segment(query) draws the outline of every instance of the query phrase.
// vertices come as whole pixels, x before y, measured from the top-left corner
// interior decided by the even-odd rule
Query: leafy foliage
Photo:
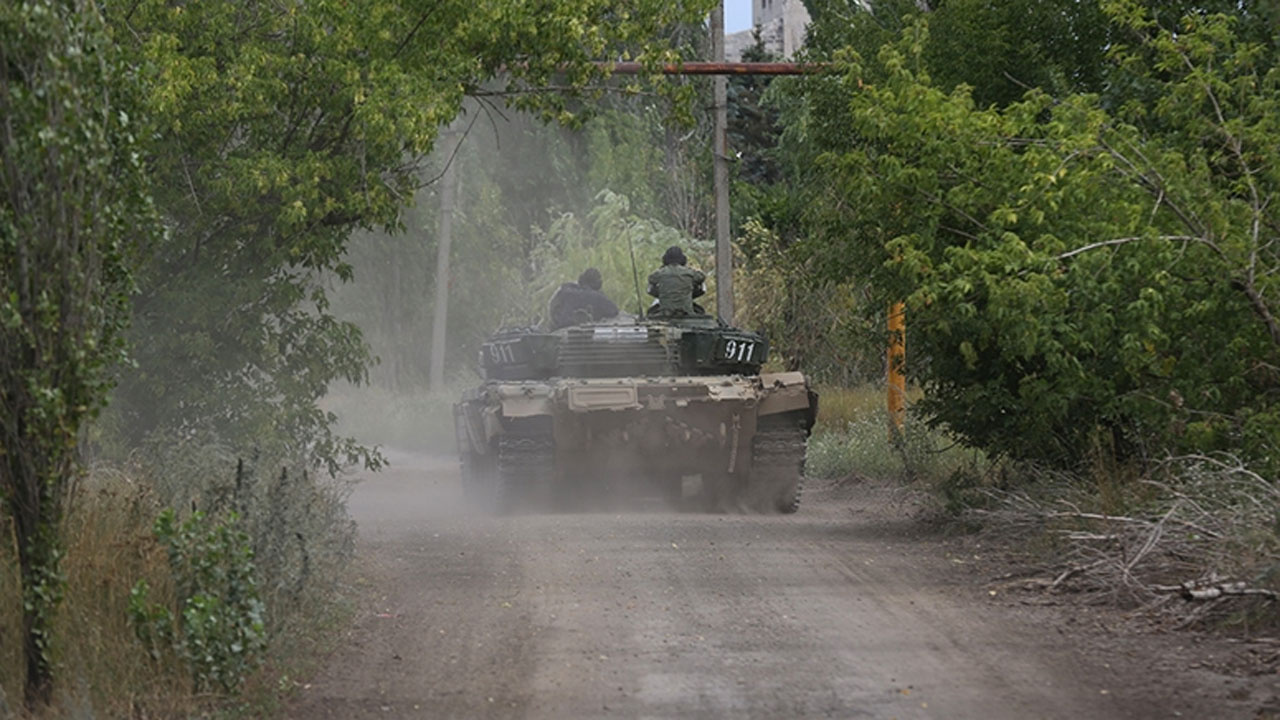
[[[400,210],[423,181],[418,161],[432,147],[440,127],[456,117],[465,93],[504,93],[555,118],[573,121],[564,96],[531,89],[582,91],[608,73],[591,62],[602,57],[634,55],[649,63],[673,58],[673,51],[648,44],[660,27],[700,17],[708,2],[671,3],[643,0],[623,10],[600,0],[577,0],[552,6],[448,0],[424,7],[395,0],[308,3],[284,7],[269,2],[173,4],[160,0],[105,3],[117,38],[125,42],[149,89],[155,199],[171,231],[166,240],[146,246],[134,319],[139,371],[124,375],[117,397],[120,419],[114,424],[130,444],[159,428],[212,431],[240,445],[275,442],[284,450],[311,452],[334,468],[351,460],[377,464],[374,455],[332,432],[333,417],[315,405],[332,380],[363,381],[369,353],[356,327],[333,317],[323,283],[327,276],[350,279],[346,240],[354,229],[397,228]]]
[[[149,601],[150,587],[143,579],[131,590],[129,611],[139,637],[158,660],[164,651],[172,651],[189,666],[198,689],[219,688],[230,691],[239,687],[247,673],[256,667],[267,644],[265,607],[260,599],[249,536],[238,527],[239,516],[231,512],[223,522],[215,522],[197,510],[180,523],[171,509],[163,511],[155,522],[154,534],[166,547],[176,587],[177,606],[174,611]]]
[[[1026,90],[1033,87],[1053,95],[1074,92],[1099,92],[1105,88],[1107,71],[1106,51],[1114,31],[1099,3],[1070,0],[1011,0],[995,3],[984,0],[950,0],[938,3],[920,3],[913,0],[876,0],[867,4],[853,0],[809,0],[817,20],[808,35],[805,51],[813,58],[829,58],[839,51],[851,50],[872,58],[883,45],[894,42],[905,29],[926,18],[932,32],[920,52],[937,86],[948,92],[961,84],[969,86],[977,107],[1000,106],[1019,101]],[[880,80],[875,68],[867,67],[868,79]]]
[[[764,332],[770,340],[772,359],[788,370],[800,370],[819,382],[851,387],[880,378],[883,372],[882,345],[879,334],[869,323],[862,306],[865,296],[853,282],[839,281],[812,271],[812,262],[789,249],[778,236],[754,218],[746,222],[739,240],[739,248],[751,248],[751,255],[737,264],[735,275],[735,294],[739,302],[736,321],[739,325]]]
[[[0,6],[0,210],[0,505],[13,523],[21,573],[24,614],[22,637],[27,664],[27,703],[47,701],[52,680],[51,622],[63,590],[59,528],[67,492],[77,473],[77,444],[82,426],[100,410],[111,384],[111,368],[124,358],[123,332],[128,318],[127,303],[132,284],[128,263],[135,242],[149,238],[156,227],[135,139],[137,103],[127,68],[113,48],[94,3],[29,0]]]
[[[808,219],[812,233],[806,249],[830,278],[864,278],[878,306],[907,297],[914,377],[928,391],[922,407],[969,442],[997,453],[1072,466],[1084,449],[1101,443],[1122,457],[1173,447],[1199,451],[1243,446],[1254,462],[1275,463],[1280,426],[1275,425],[1277,336],[1273,305],[1278,224],[1269,205],[1278,188],[1268,143],[1276,141],[1272,119],[1280,107],[1274,46],[1238,39],[1236,19],[1225,15],[1187,16],[1177,31],[1159,27],[1138,3],[1116,2],[1107,4],[1112,32],[1132,42],[1114,50],[1115,72],[1146,89],[1110,113],[1095,95],[1030,92],[1021,101],[983,109],[965,85],[946,90],[929,74],[932,20],[908,19],[900,38],[869,60],[855,53],[839,53],[840,76],[813,83],[805,97],[819,193]]]

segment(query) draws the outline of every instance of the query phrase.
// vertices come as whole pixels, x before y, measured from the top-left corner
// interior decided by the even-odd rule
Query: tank
[[[453,411],[464,486],[469,495],[501,513],[521,508],[575,509],[597,498],[656,493],[681,508],[794,513],[800,505],[807,439],[815,421],[818,398],[801,372],[760,373],[770,350],[765,336],[729,326],[708,315],[657,320],[624,316],[610,321],[577,325],[551,332],[535,328],[504,328],[484,342],[478,359],[485,381],[465,392]]]

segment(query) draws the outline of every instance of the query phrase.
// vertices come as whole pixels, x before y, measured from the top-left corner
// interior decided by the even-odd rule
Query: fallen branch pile
[[[1263,478],[1233,458],[1197,455],[1170,459],[1160,466],[1158,476],[1141,480],[1131,505],[1143,511],[1113,516],[1085,508],[1096,499],[1096,486],[1087,487],[1077,478],[1055,476],[1029,490],[992,494],[994,507],[970,511],[989,529],[1024,539],[1048,536],[1053,542],[1051,561],[1037,565],[1041,577],[1024,583],[1054,592],[1068,591],[1092,595],[1099,602],[1117,603],[1179,615],[1181,625],[1189,625],[1242,602],[1275,603],[1280,597],[1274,588],[1280,567],[1280,485]]]
[[[1215,575],[1211,575],[1209,579],[1188,581],[1176,586],[1152,586],[1152,590],[1156,592],[1176,592],[1185,600],[1212,600],[1227,596],[1238,596],[1257,595],[1272,600],[1280,599],[1280,594],[1268,589],[1247,587],[1245,583],[1241,581],[1232,582],[1223,580]]]

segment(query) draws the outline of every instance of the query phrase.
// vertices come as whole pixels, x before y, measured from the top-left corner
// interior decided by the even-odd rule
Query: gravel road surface
[[[354,626],[322,672],[298,692],[288,714],[298,718],[605,718],[1073,718],[1262,717],[1206,690],[1212,676],[1187,684],[1144,656],[1160,649],[1092,641],[1063,622],[1061,609],[1024,606],[1002,597],[949,540],[897,508],[884,491],[869,497],[818,489],[795,516],[708,515],[672,512],[644,501],[626,511],[495,518],[468,510],[462,501],[455,463],[451,459],[395,454],[392,468],[360,483],[350,503],[360,529],[360,604]]]

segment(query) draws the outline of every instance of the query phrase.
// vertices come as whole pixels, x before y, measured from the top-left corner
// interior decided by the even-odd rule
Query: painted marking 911
[[[517,345],[519,341],[513,341],[509,342],[502,342],[488,343],[487,346],[490,363],[492,365],[507,365],[516,364],[522,360],[519,356],[524,353],[517,353]]]
[[[756,344],[754,341],[743,340],[727,339],[722,346],[722,358],[725,360],[740,363],[748,363],[752,362]]]

